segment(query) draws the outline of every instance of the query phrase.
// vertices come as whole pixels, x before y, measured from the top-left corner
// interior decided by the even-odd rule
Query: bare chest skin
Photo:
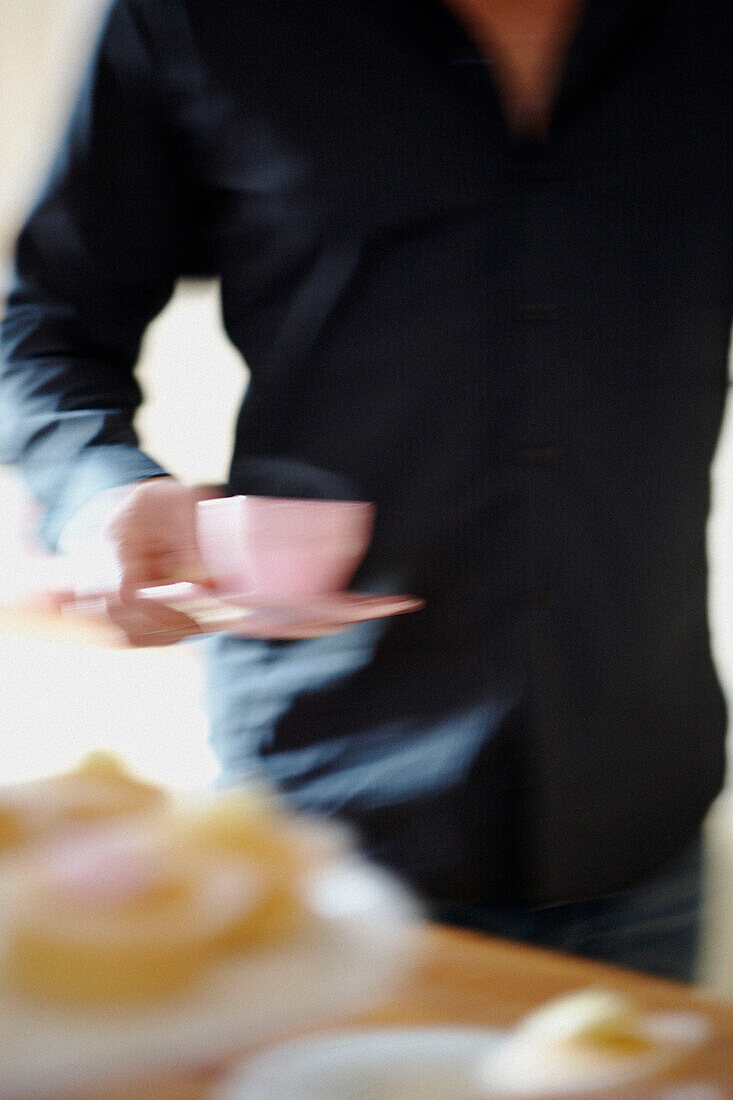
[[[579,22],[584,0],[444,0],[464,26],[480,50],[491,64],[499,92],[508,128],[515,133],[542,135],[548,128],[557,87],[569,44]]]

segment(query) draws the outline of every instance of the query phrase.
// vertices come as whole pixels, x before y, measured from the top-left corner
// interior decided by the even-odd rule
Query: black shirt
[[[526,141],[506,131],[490,69],[439,0],[240,0],[120,0],[113,4],[53,176],[21,234],[3,334],[2,427],[5,460],[21,463],[33,492],[48,506],[43,533],[52,546],[68,516],[97,490],[160,471],[138,448],[130,420],[141,398],[132,373],[142,332],[182,274],[219,276],[226,330],[252,372],[237,427],[231,481],[236,491],[289,490],[292,471],[321,470],[379,508],[374,543],[354,585],[364,592],[415,592],[428,601],[419,614],[361,625],[338,637],[291,643],[247,642],[221,635],[211,644],[212,737],[230,777],[264,770],[299,804],[355,821],[369,850],[437,897],[563,899],[623,888],[657,867],[691,835],[723,780],[725,710],[709,656],[705,545],[710,466],[723,408],[731,314],[730,6],[727,0],[589,0],[567,60],[547,139]]]

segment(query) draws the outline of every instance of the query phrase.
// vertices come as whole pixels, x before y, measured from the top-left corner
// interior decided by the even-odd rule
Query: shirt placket
[[[562,459],[562,390],[564,379],[560,335],[562,323],[561,290],[558,284],[545,225],[553,213],[553,170],[550,150],[542,143],[527,143],[513,147],[509,163],[514,202],[513,291],[511,305],[512,359],[510,366],[515,415],[506,458],[517,476],[522,509],[523,576],[521,582],[525,601],[530,609],[544,606],[555,596],[557,585],[557,557],[555,541],[558,520],[560,467]]]

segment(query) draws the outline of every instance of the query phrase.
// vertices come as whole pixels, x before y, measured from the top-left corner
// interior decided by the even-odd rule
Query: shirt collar
[[[585,0],[584,8],[567,54],[553,112],[551,129],[570,114],[588,93],[613,70],[614,63],[644,32],[658,12],[670,0]],[[460,71],[464,79],[485,87],[491,78],[486,69],[486,62],[460,22],[442,0],[381,0],[399,20],[407,34],[416,38],[442,63]]]

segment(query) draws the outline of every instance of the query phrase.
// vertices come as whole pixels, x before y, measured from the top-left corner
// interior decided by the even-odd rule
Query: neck
[[[512,130],[543,131],[547,128],[567,48],[580,18],[584,0],[444,0],[464,25],[479,49],[491,63],[496,76],[508,125]]]

